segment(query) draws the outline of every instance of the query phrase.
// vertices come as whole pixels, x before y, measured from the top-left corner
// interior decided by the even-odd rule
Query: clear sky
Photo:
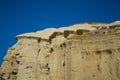
[[[7,49],[16,43],[15,36],[22,33],[31,32],[41,30],[50,27],[59,27],[66,26],[82,22],[112,22],[118,20],[120,20],[120,0],[0,0],[0,65],[2,61],[4,56],[5,56]]]

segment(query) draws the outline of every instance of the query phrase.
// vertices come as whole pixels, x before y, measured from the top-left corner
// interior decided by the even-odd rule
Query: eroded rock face
[[[110,24],[94,23],[84,23],[71,26],[57,29],[53,28],[40,31],[33,33],[28,33],[20,35],[16,37],[18,41],[15,45],[8,49],[7,55],[4,57],[4,61],[1,68],[0,69],[0,80],[120,80],[120,22],[118,21]]]

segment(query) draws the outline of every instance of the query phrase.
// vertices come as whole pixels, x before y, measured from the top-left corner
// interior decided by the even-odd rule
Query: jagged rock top
[[[107,23],[95,23],[87,22],[79,24],[76,24],[71,26],[59,28],[50,28],[43,30],[35,32],[27,33],[19,35],[16,36],[17,40],[18,38],[27,37],[31,37],[45,39],[49,39],[51,35],[55,33],[56,32],[64,33],[66,31],[72,31],[76,32],[78,30],[85,30],[92,31],[103,28],[109,28],[111,26],[116,25],[120,25],[120,21],[117,21],[109,24]]]

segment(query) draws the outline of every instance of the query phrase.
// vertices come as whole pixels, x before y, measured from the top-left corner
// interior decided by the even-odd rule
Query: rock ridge
[[[24,37],[28,37],[32,38],[30,37],[41,39],[47,39],[47,40],[51,39],[51,36],[56,34],[59,33],[66,35],[64,34],[68,32],[68,34],[71,34],[69,32],[72,32],[77,33],[77,31],[81,30],[82,31],[86,31],[87,32],[96,30],[104,28],[110,28],[112,26],[116,25],[120,25],[120,21],[116,21],[110,24],[106,23],[99,23],[95,22],[97,23],[87,22],[79,24],[76,24],[71,26],[58,28],[50,28],[35,32],[27,33],[19,35],[16,36],[16,39]]]

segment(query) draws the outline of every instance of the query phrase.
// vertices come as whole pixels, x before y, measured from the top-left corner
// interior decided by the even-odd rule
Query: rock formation
[[[116,22],[110,24],[104,23],[84,23],[73,25],[68,27],[58,28],[59,29],[53,28],[47,29],[40,31],[29,33],[24,34],[16,36],[17,42],[17,43],[10,48],[8,50],[7,54],[4,58],[4,61],[0,69],[0,80],[120,80],[120,21],[116,21]]]

